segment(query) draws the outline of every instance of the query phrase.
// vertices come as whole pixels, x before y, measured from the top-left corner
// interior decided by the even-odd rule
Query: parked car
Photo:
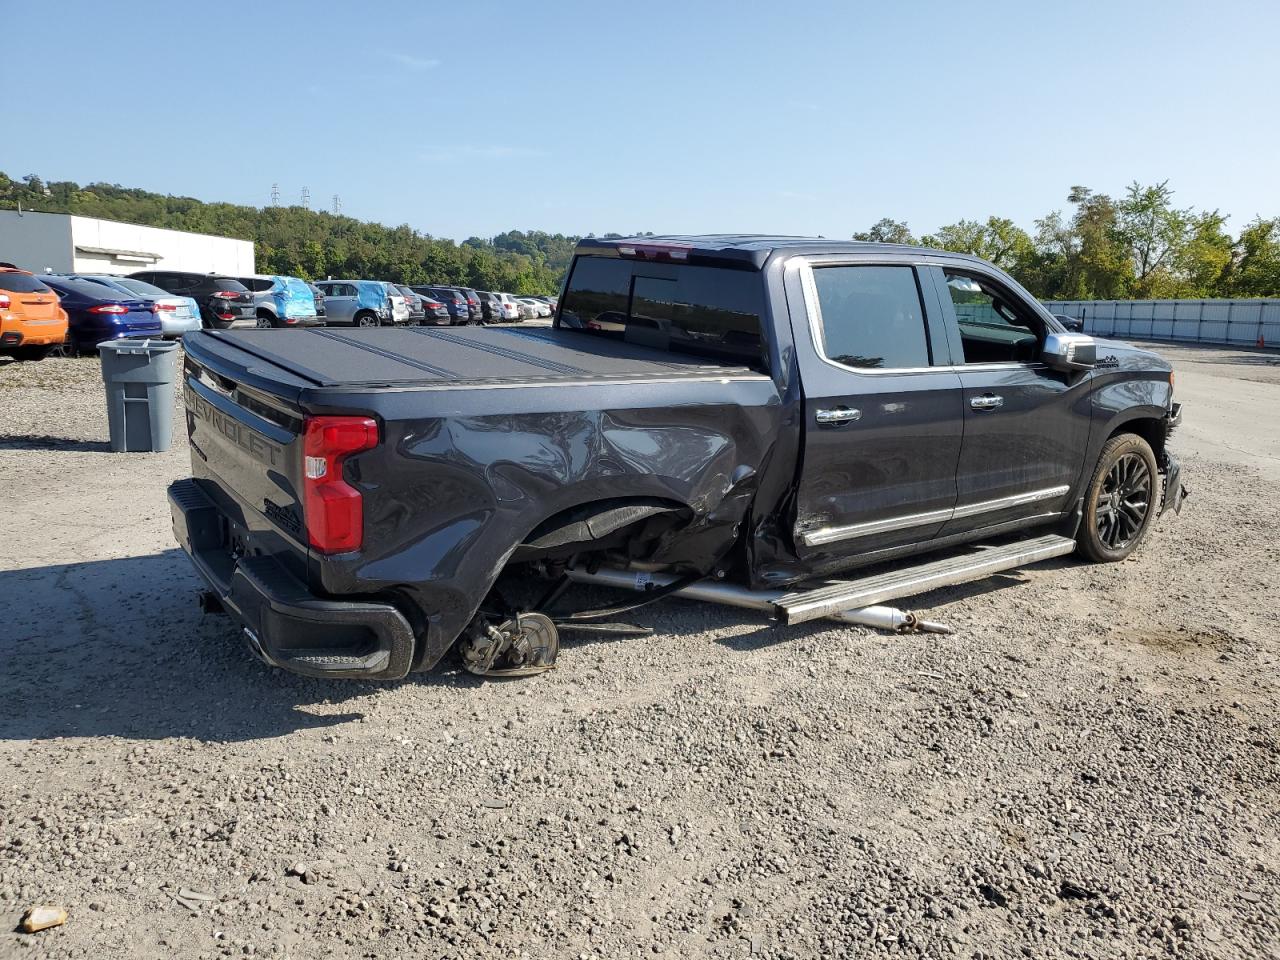
[[[256,324],[259,328],[276,327],[296,327],[317,325],[323,322],[316,311],[315,297],[309,284],[298,278],[280,275],[249,275],[236,278],[254,295]]]
[[[451,323],[464,324],[470,320],[470,311],[466,300],[462,293],[455,288],[426,285],[420,285],[413,288],[416,292],[439,301],[446,307]]]
[[[465,329],[451,335],[470,350],[423,337],[367,342],[300,334],[276,336],[266,353],[247,330],[188,338],[185,373],[193,475],[169,489],[175,534],[211,593],[267,663],[309,675],[389,679],[434,666],[457,641],[466,668],[482,674],[541,670],[554,653],[555,622],[541,610],[513,608],[491,591],[500,573],[555,580],[554,598],[578,580],[690,585],[758,603],[793,624],[1077,551],[1091,561],[1121,561],[1145,540],[1157,515],[1182,505],[1181,472],[1167,442],[1181,415],[1168,362],[1132,345],[1061,332],[1046,310],[1008,275],[974,256],[895,245],[769,237],[716,236],[579,241],[555,328],[533,339],[505,329]],[[887,560],[898,566],[871,578],[830,582],[815,591],[794,586]],[[974,542],[985,549],[915,565],[902,559]],[[271,401],[243,406],[241,382]]]
[[[342,324],[370,327],[393,323],[394,312],[388,284],[378,281],[356,280],[349,281],[331,280],[321,280],[314,283],[324,293],[327,325]],[[402,296],[397,295],[401,302],[402,315],[407,313]]]
[[[133,278],[108,275],[81,275],[86,279],[94,281],[132,297],[150,300],[161,324],[162,335],[167,338],[178,338],[185,334],[197,331],[202,328],[199,306],[193,298],[172,295],[155,286]]]
[[[151,300],[129,294],[92,279],[75,275],[49,274],[40,279],[58,295],[68,318],[68,344],[74,354],[93,350],[100,342],[124,338],[163,337],[160,317]]]
[[[463,294],[468,304],[471,322],[480,323],[483,319],[483,314],[480,300],[477,292],[474,288],[460,287],[454,287]]]
[[[396,324],[408,323],[410,318],[409,308],[407,300],[394,284],[387,283],[388,297],[391,307],[391,323]]]
[[[322,323],[326,322],[326,315],[325,298],[323,292],[313,283],[308,283],[307,285],[313,296],[314,303],[317,319]]]
[[[512,296],[512,302],[516,305],[520,320],[531,320],[538,318],[538,310],[528,298]]]
[[[147,282],[173,295],[192,297],[198,303],[204,328],[227,329],[237,322],[249,325],[256,324],[256,310],[253,296],[237,279],[226,275],[163,270],[145,270],[132,273],[130,277]]]
[[[415,292],[423,304],[424,318],[421,323],[428,325],[450,325],[453,320],[449,308],[443,300],[436,299],[426,294]]]
[[[421,325],[425,322],[426,314],[422,296],[405,285],[395,284],[395,288],[404,298],[409,312],[408,323],[412,325]]]
[[[477,291],[484,310],[484,318],[486,322],[497,323],[517,321],[521,319],[519,308],[510,295],[505,293],[489,291]]]
[[[68,315],[60,304],[57,294],[32,273],[21,269],[10,263],[0,263],[0,354],[23,360],[43,360],[53,348],[66,341],[68,329]]]
[[[530,307],[533,312],[533,318],[549,318],[552,314],[552,309],[544,300],[534,297],[523,297],[518,300],[524,304]]]

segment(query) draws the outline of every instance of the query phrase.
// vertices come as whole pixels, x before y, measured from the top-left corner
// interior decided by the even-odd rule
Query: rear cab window
[[[236,279],[224,277],[211,278],[211,282],[213,290],[236,292],[247,292],[246,286]]]
[[[763,371],[767,367],[763,329],[763,278],[757,271],[695,265],[667,264],[605,257],[577,256],[561,302],[558,327],[667,351],[743,364]]]

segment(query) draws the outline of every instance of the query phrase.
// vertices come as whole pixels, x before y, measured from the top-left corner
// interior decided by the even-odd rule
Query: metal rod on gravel
[[[753,591],[737,585],[709,581],[698,581],[674,592],[672,596],[774,613],[776,601],[785,595],[785,591]],[[911,613],[889,606],[869,606],[832,614],[828,619],[892,631],[917,631],[949,634],[954,632],[950,626],[934,621],[920,619]],[[603,567],[594,573],[578,568],[569,568],[565,575],[575,582],[643,592],[650,589],[668,586],[678,578],[657,573],[639,573]]]

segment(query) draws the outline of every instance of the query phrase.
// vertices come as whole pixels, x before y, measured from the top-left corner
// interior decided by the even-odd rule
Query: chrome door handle
[[[970,403],[971,408],[975,410],[992,410],[1003,406],[1003,397],[996,395],[988,394],[981,396],[971,398]]]
[[[816,411],[816,421],[820,424],[839,424],[859,420],[862,412],[857,408],[837,407],[833,409],[820,409]]]

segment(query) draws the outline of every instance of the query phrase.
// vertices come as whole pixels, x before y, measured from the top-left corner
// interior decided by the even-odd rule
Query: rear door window
[[[761,368],[765,366],[762,331],[763,291],[760,273],[715,267],[668,265],[609,258],[581,257],[576,260],[561,308],[561,326],[663,350],[729,360]]]
[[[0,271],[0,290],[19,293],[50,293],[50,289],[33,275],[24,273],[13,273]]]
[[[826,358],[844,366],[867,369],[895,369],[928,367],[931,363],[931,352],[926,329],[921,297],[914,268],[907,266],[868,266],[816,266],[813,271],[821,316],[821,344]]]

